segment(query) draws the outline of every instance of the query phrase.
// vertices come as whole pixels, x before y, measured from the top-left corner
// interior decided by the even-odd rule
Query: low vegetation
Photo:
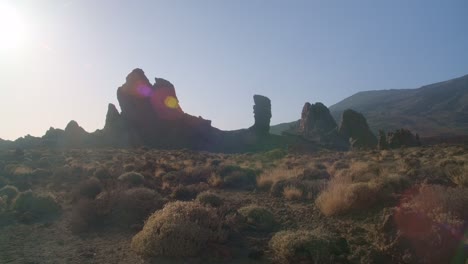
[[[466,256],[466,228],[468,224],[468,197],[467,176],[468,150],[466,146],[434,146],[385,150],[338,152],[320,151],[310,155],[289,153],[283,150],[274,150],[266,153],[220,154],[182,150],[175,151],[146,149],[56,150],[26,150],[17,155],[15,151],[6,151],[0,155],[7,158],[0,160],[0,227],[5,234],[26,228],[35,238],[43,230],[53,236],[61,236],[60,241],[84,241],[99,254],[104,254],[103,244],[120,244],[118,251],[137,263],[173,262],[180,258],[209,263],[237,262],[282,263],[464,263]],[[98,257],[90,253],[75,253],[90,256],[84,262],[103,263],[104,256]],[[12,250],[0,244],[0,253]],[[39,251],[28,251],[32,256]],[[22,236],[25,243],[29,236]],[[98,242],[102,237],[107,243]]]

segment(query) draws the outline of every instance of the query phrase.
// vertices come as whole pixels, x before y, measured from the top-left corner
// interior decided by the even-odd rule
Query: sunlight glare
[[[17,9],[12,6],[5,3],[0,3],[0,52],[7,52],[17,50],[26,43],[27,31],[25,21]]]

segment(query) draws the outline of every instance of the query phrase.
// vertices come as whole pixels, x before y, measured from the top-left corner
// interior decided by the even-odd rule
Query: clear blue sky
[[[468,74],[468,0],[442,1],[375,0],[361,1],[300,1],[244,0],[234,1],[202,0],[132,1],[110,0],[42,1],[0,0],[0,12],[16,12],[0,33],[0,42],[10,43],[0,49],[0,138],[13,139],[26,134],[42,136],[50,126],[64,128],[70,119],[75,120],[89,132],[103,127],[108,103],[117,104],[116,90],[125,80],[126,75],[135,67],[142,68],[152,82],[156,76],[170,80],[175,86],[181,105],[185,112],[212,120],[213,126],[228,130],[247,127],[253,124],[253,94],[267,95],[272,101],[272,124],[299,119],[303,103],[320,101],[329,106],[359,91],[380,89],[411,88]]]

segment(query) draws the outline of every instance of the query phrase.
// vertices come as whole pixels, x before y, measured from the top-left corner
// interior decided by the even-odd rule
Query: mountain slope
[[[468,134],[468,74],[462,77],[421,87],[416,89],[387,90],[360,92],[330,107],[334,117],[339,120],[342,112],[349,108],[359,111],[365,115],[371,128],[375,131],[379,129],[389,130],[393,130],[404,127],[412,130],[423,136],[442,136]]]

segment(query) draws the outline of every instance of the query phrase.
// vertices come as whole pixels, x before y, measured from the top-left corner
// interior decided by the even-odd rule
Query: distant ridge
[[[403,89],[381,90],[365,91],[357,93],[331,106],[330,110],[334,118],[340,122],[342,112],[347,109],[352,109],[362,113],[366,118],[370,127],[375,133],[380,129],[387,131],[392,131],[401,128],[406,128],[424,137],[430,137],[439,136],[444,137],[462,135],[468,135],[468,74],[461,77],[420,87],[416,89]],[[286,128],[297,123],[297,120],[289,123],[284,123],[270,127],[272,132],[279,134]]]

